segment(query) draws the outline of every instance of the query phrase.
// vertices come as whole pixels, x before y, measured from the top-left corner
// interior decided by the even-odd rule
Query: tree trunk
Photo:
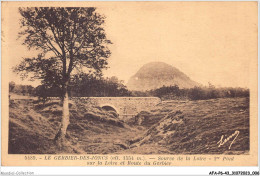
[[[67,88],[68,86],[67,83],[64,87],[64,91],[65,93],[63,99],[63,103],[62,116],[61,125],[59,130],[56,136],[55,137],[55,141],[56,141],[59,148],[62,149],[66,146],[66,136],[67,128],[69,124],[69,101],[68,92]]]

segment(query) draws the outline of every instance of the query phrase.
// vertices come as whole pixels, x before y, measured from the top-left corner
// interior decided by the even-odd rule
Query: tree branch
[[[54,47],[54,46],[49,39],[45,36],[47,34],[39,28],[41,36],[46,40],[47,40],[47,41],[56,52],[62,57],[61,53],[55,48],[57,47]],[[37,30],[37,29],[36,28],[36,30]]]

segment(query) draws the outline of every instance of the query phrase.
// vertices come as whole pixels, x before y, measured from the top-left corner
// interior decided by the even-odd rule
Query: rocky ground
[[[125,122],[117,118],[113,112],[108,112],[98,108],[88,108],[80,102],[74,101],[70,103],[70,124],[67,131],[67,137],[68,143],[66,149],[62,151],[59,150],[53,140],[58,130],[61,119],[61,106],[59,102],[54,100],[43,103],[33,99],[15,100],[10,99],[9,140],[9,153],[15,154],[19,153],[26,154],[34,153],[39,154],[72,153],[97,154],[202,154],[235,154],[248,153],[249,149],[249,98],[226,98],[224,99],[201,100],[195,101],[165,101],[152,109],[148,112],[141,112],[135,117]],[[219,146],[219,141],[222,135],[224,140],[231,136],[223,145]]]

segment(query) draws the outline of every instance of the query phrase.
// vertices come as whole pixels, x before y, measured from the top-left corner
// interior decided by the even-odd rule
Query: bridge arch
[[[120,113],[118,109],[113,105],[109,104],[103,104],[99,106],[101,107],[101,108],[107,111],[113,111],[117,113],[119,116]]]

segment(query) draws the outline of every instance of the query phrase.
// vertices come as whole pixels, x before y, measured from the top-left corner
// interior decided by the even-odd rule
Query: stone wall
[[[124,120],[132,117],[136,115],[140,112],[143,111],[147,111],[161,102],[161,99],[157,97],[71,97],[72,101],[74,99],[80,99],[80,101],[84,102],[87,106],[98,107],[109,106],[115,109],[119,115],[119,119],[120,118]],[[57,97],[48,97],[51,99],[60,99]]]
[[[124,119],[126,119],[132,117],[136,115],[140,112],[143,111],[147,111],[161,102],[160,98],[156,97],[81,97],[79,98],[87,104],[85,105],[96,107],[110,106],[114,108],[117,112],[119,114],[119,118]]]

